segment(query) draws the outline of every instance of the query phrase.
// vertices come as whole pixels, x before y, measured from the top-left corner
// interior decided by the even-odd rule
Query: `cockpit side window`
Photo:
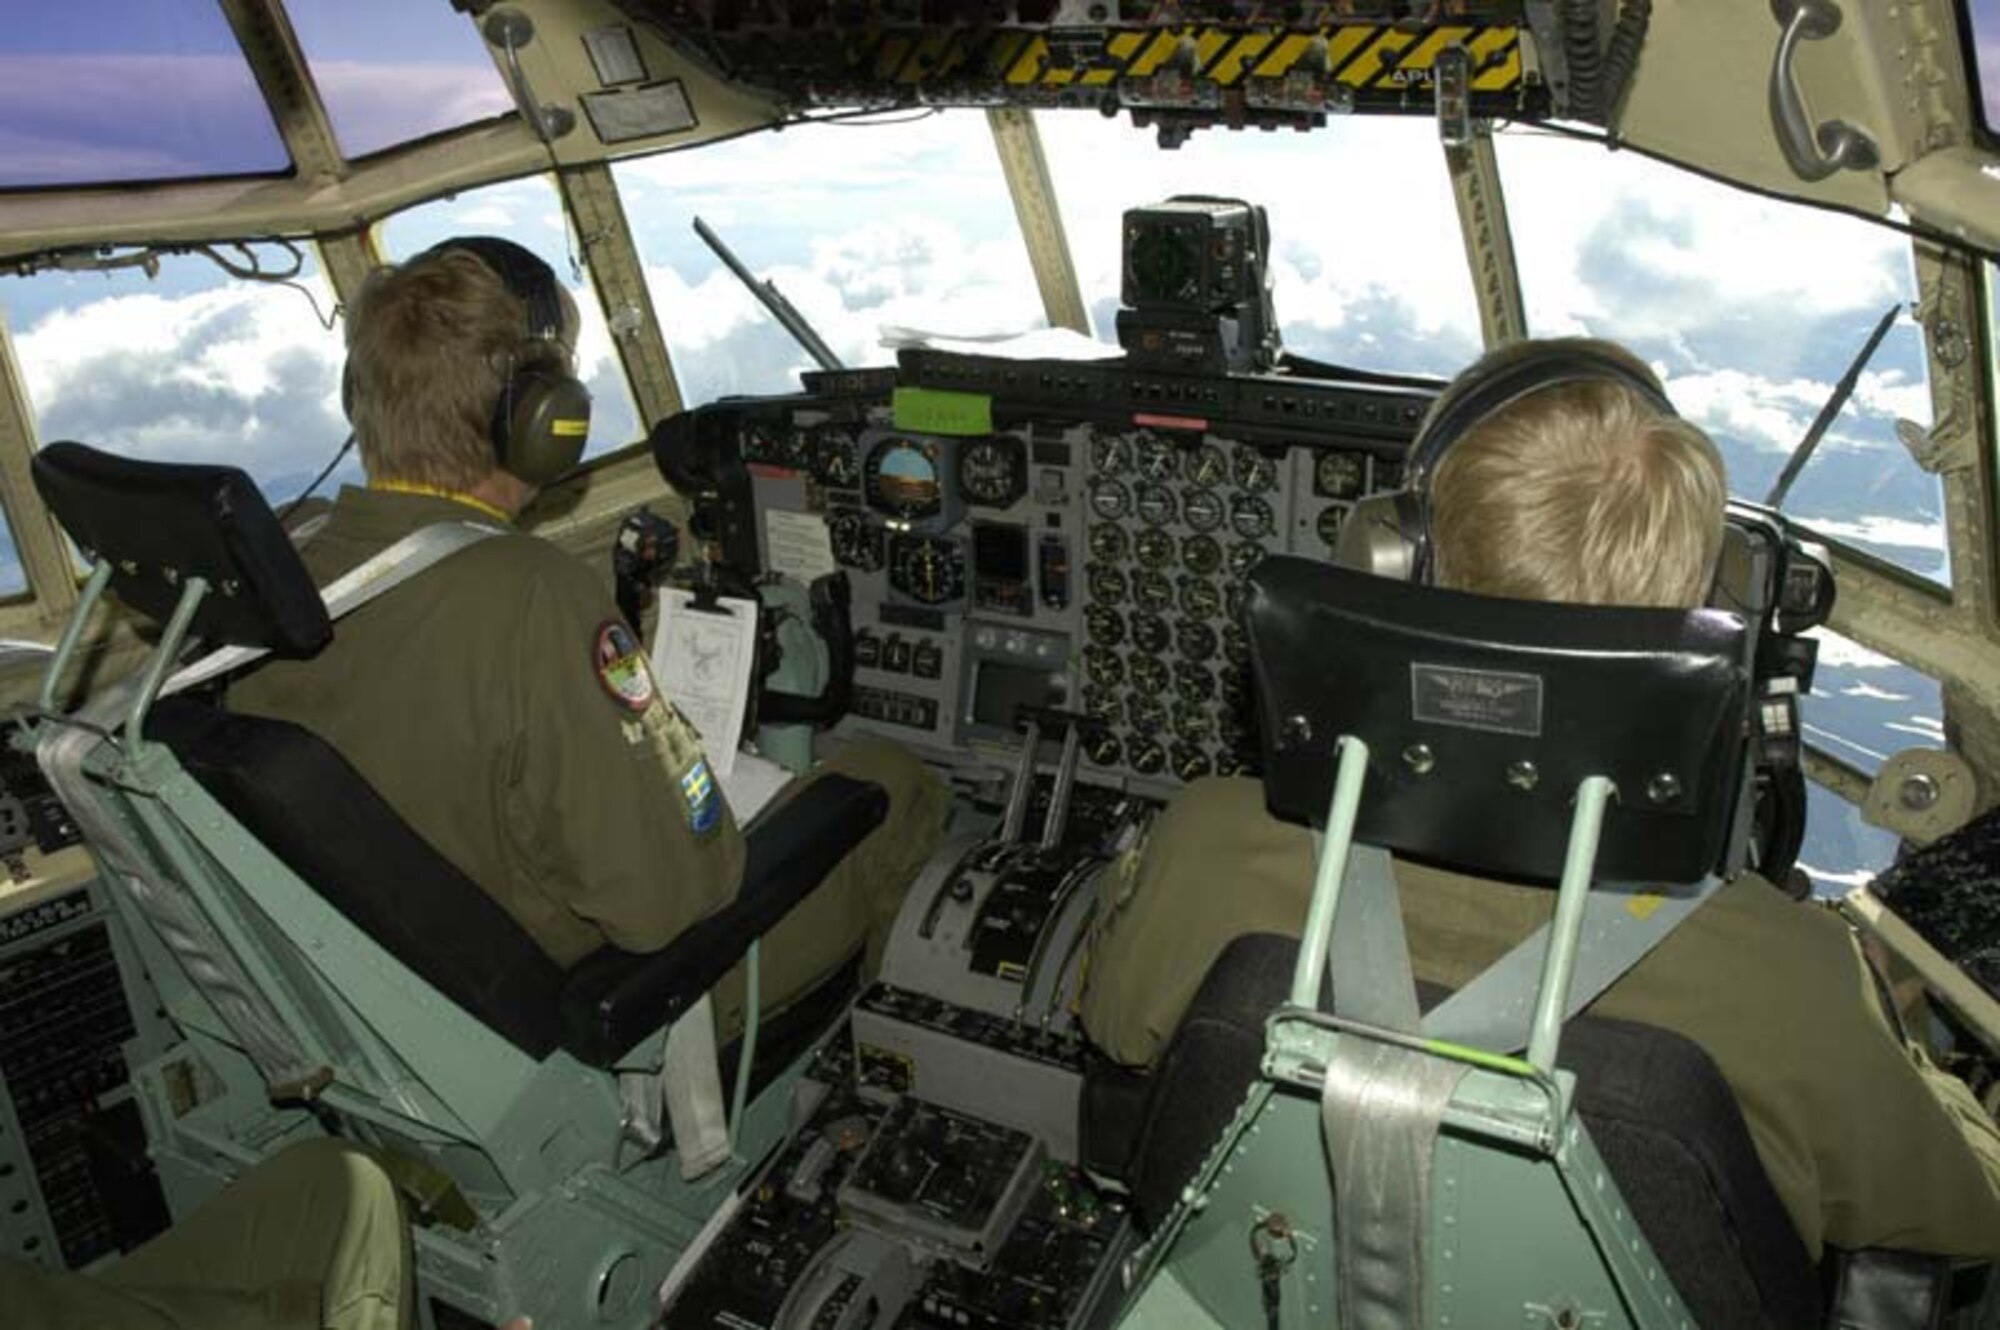
[[[41,444],[68,439],[143,459],[231,464],[243,468],[275,504],[295,496],[329,463],[347,431],[340,403],[341,334],[329,321],[336,302],[308,245],[293,287],[237,280],[201,256],[161,255],[156,279],[135,266],[100,272],[54,270],[0,278],[0,294]],[[253,250],[267,271],[291,267],[293,253],[261,244]],[[351,457],[339,479],[358,479],[358,465]]]
[[[1295,354],[1370,370],[1450,376],[1477,357],[1481,349],[1480,323],[1447,169],[1434,121],[1383,117],[1336,118],[1322,132],[1200,133],[1176,150],[1161,150],[1149,136],[1087,112],[1041,113],[1038,120],[1085,299],[1098,337],[1115,341],[1114,314],[1120,303],[1122,212],[1179,193],[1235,196],[1266,206],[1271,224],[1276,309],[1286,348]]]
[[[1046,326],[1042,304],[985,115],[962,109],[881,124],[852,122],[795,126],[742,139],[724,151],[672,153],[618,163],[612,168],[685,398],[693,406],[730,394],[798,392],[797,370],[814,368],[812,361],[705,247],[690,228],[696,216],[708,223],[754,273],[773,282],[847,366],[893,364],[894,352],[882,345],[883,328],[898,326],[952,334],[1012,333]]]
[[[582,321],[576,349],[576,372],[593,393],[592,413],[586,458],[598,456],[645,437],[624,371],[611,340],[607,322],[589,277],[573,262],[574,247],[557,190],[546,177],[533,176],[469,191],[394,214],[381,223],[378,234],[384,257],[392,262],[407,259],[443,240],[457,235],[494,234],[523,244],[548,262],[575,302]]]
[[[1596,145],[1539,134],[1503,134],[1497,143],[1531,334],[1606,336],[1630,346],[1659,370],[1680,409],[1717,439],[1738,496],[1765,502],[1793,452],[1885,311],[1900,310],[1848,401],[1790,487],[1783,509],[1820,533],[1942,586],[1951,584],[1941,482],[1919,468],[1898,436],[1898,421],[1932,424],[1928,374],[1920,331],[1908,313],[1918,294],[1908,239],[1889,228],[1731,189],[1628,152],[1611,154]],[[1564,187],[1589,168],[1593,190]]]

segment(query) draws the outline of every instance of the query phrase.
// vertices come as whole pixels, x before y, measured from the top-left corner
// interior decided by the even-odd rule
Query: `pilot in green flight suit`
[[[328,648],[310,661],[268,663],[231,688],[232,708],[298,722],[332,744],[437,851],[497,899],[554,960],[566,966],[607,943],[638,953],[661,948],[735,895],[744,865],[744,840],[691,727],[651,678],[644,650],[614,608],[603,576],[548,542],[509,530],[461,551],[342,619]],[[347,401],[370,486],[344,489],[302,554],[322,585],[427,524],[472,521],[503,528],[581,450],[588,395],[570,375],[563,328],[575,326],[568,298],[539,259],[509,242],[477,239],[448,243],[372,278],[348,314]],[[916,759],[887,744],[849,748],[825,766],[884,786],[890,814],[766,939],[762,974],[767,1009],[795,998],[866,945],[872,963],[905,888],[941,839],[948,796]],[[720,990],[718,1016],[726,1036],[741,1020],[741,976]]]
[[[1964,1256],[2000,1256],[2000,1132],[1967,1090],[1893,1035],[1851,934],[1833,913],[1796,904],[1754,873],[1732,880],[1588,1010],[1677,1031],[1704,1047],[1734,1091],[1767,1174],[1809,1249],[1885,1247]],[[1651,391],[1618,381],[1617,373],[1525,375],[1459,431],[1429,477],[1432,578],[1438,583],[1485,594],[1586,603],[1686,606],[1703,600],[1720,545],[1725,492],[1720,454],[1700,431],[1668,414],[1652,374],[1620,348],[1600,343],[1527,343],[1492,354],[1455,382],[1448,400],[1534,358],[1580,354],[1613,359]],[[1255,781],[1207,780],[1187,788],[1113,874],[1110,905],[1094,946],[1081,1015],[1091,1039],[1117,1062],[1144,1067],[1156,1059],[1210,966],[1232,938],[1254,932],[1301,933],[1313,882],[1314,848],[1309,830],[1271,818]],[[1463,985],[1551,917],[1553,891],[1473,879],[1432,866],[1399,861],[1396,872],[1415,976],[1452,989]]]

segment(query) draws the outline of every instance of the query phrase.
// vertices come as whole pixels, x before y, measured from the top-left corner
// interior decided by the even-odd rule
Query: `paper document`
[[[739,825],[747,825],[768,805],[775,795],[793,779],[793,772],[781,764],[753,752],[736,753],[733,773],[720,778],[724,795]]]
[[[652,660],[655,677],[671,702],[699,732],[709,766],[727,790],[737,758],[737,742],[747,707],[757,630],[757,605],[749,600],[723,597],[712,610],[694,608],[694,592],[665,586],[660,589],[659,615]]]
[[[828,524],[822,516],[812,513],[788,512],[771,507],[765,514],[767,563],[771,571],[791,578],[808,587],[816,578],[837,571],[831,547]]]

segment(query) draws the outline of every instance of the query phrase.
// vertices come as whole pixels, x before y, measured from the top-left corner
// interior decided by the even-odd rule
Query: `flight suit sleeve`
[[[736,896],[746,856],[742,836],[702,752],[699,737],[653,680],[642,643],[618,615],[587,566],[567,560],[547,569],[524,590],[519,609],[514,783],[527,794],[521,804],[534,810],[532,854],[547,892],[622,950],[655,951]]]

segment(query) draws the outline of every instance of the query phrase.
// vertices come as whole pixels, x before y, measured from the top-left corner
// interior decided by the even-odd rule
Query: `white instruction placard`
[[[726,788],[736,763],[736,741],[746,712],[757,632],[757,604],[747,599],[721,597],[712,608],[696,608],[692,590],[664,586],[660,591],[658,626],[652,656],[653,671],[661,689],[700,734],[709,766]]]
[[[767,562],[771,571],[791,578],[808,587],[815,578],[836,572],[827,521],[819,514],[781,511],[773,508],[766,511]]]

